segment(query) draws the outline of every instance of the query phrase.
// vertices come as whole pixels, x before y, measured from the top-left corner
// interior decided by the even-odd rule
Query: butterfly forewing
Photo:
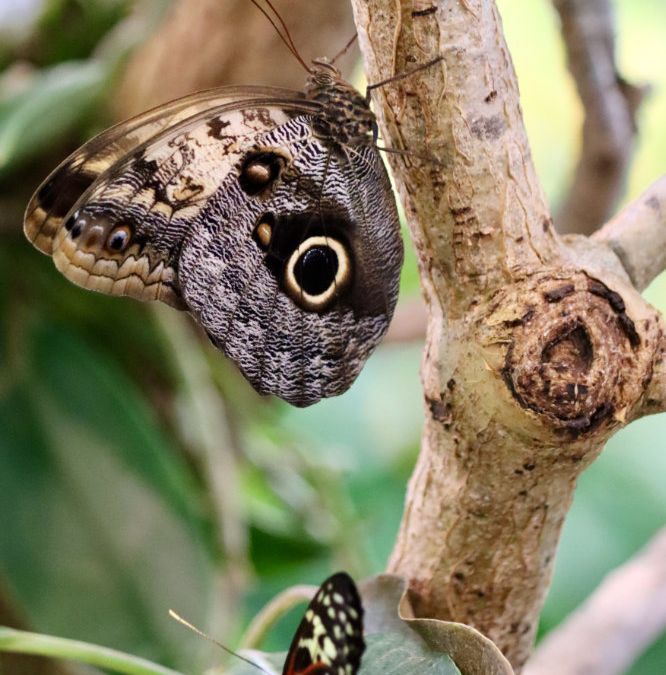
[[[50,254],[53,237],[64,217],[95,180],[117,162],[133,151],[140,145],[184,120],[193,118],[196,114],[247,100],[260,98],[278,100],[304,98],[299,92],[273,87],[225,87],[198,92],[164,104],[115,125],[94,137],[62,162],[42,183],[27,207],[24,222],[25,235],[43,252]]]
[[[363,610],[357,589],[352,579],[345,572],[340,572],[327,579],[321,586],[307,609],[294,637],[285,662],[283,675],[357,675],[365,645],[363,637]]]

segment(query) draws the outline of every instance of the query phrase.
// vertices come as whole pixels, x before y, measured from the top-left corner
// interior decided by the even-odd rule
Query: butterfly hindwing
[[[363,635],[363,611],[359,595],[353,580],[345,572],[338,572],[323,583],[308,607],[292,641],[284,666],[283,675],[357,675],[365,645]]]

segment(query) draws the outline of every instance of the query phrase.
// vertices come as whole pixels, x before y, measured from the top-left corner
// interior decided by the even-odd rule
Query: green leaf
[[[366,612],[365,624],[367,632],[391,630],[395,635],[398,631],[404,640],[427,645],[424,649],[449,657],[462,675],[514,675],[510,664],[493,642],[471,627],[460,623],[430,619],[414,618],[404,579],[393,575],[383,574],[363,582],[360,587]],[[376,672],[385,672],[378,665]]]
[[[27,619],[42,631],[109,644],[172,665],[192,663],[195,655],[182,647],[200,648],[166,613],[171,606],[201,623],[213,601],[214,574],[210,550],[203,537],[204,518],[198,513],[199,495],[189,470],[155,422],[145,400],[116,364],[104,357],[102,349],[64,327],[33,322],[24,327],[22,346],[29,354],[25,369],[6,362],[0,365],[0,373],[15,370],[0,394],[0,527],[0,573]]]
[[[89,111],[102,92],[111,72],[110,65],[98,60],[65,62],[45,69],[38,73],[25,90],[13,97],[0,101],[0,175],[33,156],[56,144],[62,136],[75,128]]]
[[[369,635],[366,639],[366,649],[358,675],[375,675],[379,672],[383,675],[421,675],[426,672],[430,675],[460,675],[460,671],[452,660],[447,654],[431,649],[419,641],[401,635],[390,633]]]
[[[410,639],[398,634],[386,633],[366,636],[366,647],[358,675],[421,675],[426,672],[430,675],[460,675],[460,671],[446,654],[432,650],[415,637]],[[266,655],[258,652],[243,652],[243,656],[272,672],[280,673],[287,653]],[[249,664],[240,662],[228,670],[229,675],[257,675],[257,669]]]
[[[115,650],[83,642],[23,631],[8,628],[0,627],[0,651],[52,657],[72,660],[108,669],[127,675],[182,675],[176,671],[172,670],[138,657]]]

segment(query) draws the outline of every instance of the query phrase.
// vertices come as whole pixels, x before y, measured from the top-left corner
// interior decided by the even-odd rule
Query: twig
[[[607,243],[620,259],[634,286],[639,290],[644,290],[652,280],[666,268],[666,175],[653,184],[605,225],[602,229],[593,235],[593,239]]]
[[[559,232],[590,234],[608,218],[623,188],[634,145],[636,130],[635,114],[648,88],[635,86],[623,80],[616,70],[614,54],[614,20],[610,0],[552,0],[562,22],[562,34],[567,48],[570,70],[575,81],[585,112],[580,159],[574,174],[570,191],[555,219]]]
[[[591,597],[558,628],[549,634],[539,646],[523,671],[525,675],[619,675],[626,672],[629,667],[666,627],[666,527],[630,561],[609,575]]]

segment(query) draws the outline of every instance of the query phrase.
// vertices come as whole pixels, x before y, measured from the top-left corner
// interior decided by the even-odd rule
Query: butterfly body
[[[296,405],[306,405],[347,390],[386,330],[396,302],[402,250],[396,206],[386,171],[372,139],[376,121],[364,98],[326,62],[315,62],[305,93],[265,87],[231,87],[199,93],[171,103],[110,128],[79,149],[49,176],[30,201],[25,218],[25,234],[39,249],[52,256],[59,271],[84,288],[146,300],[158,299],[191,313],[208,334],[214,344],[234,360],[259,393],[274,393]]]

